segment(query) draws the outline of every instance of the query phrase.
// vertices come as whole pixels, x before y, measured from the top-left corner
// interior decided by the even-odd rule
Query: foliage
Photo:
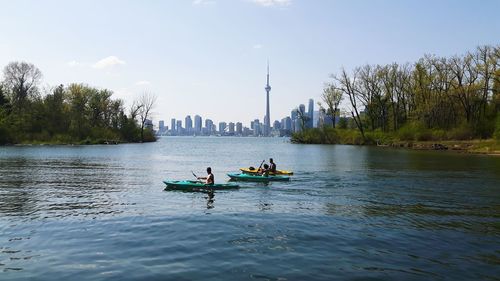
[[[500,141],[500,115],[498,115],[496,119],[496,124],[494,133],[494,137],[495,139]]]
[[[343,93],[349,103],[348,116],[343,117],[338,127],[346,130],[339,130],[333,133],[321,129],[317,132],[337,137],[339,143],[358,143],[355,137],[350,139],[346,135],[350,128],[357,128],[364,144],[377,143],[389,140],[403,141],[466,140],[478,138],[498,137],[500,131],[498,121],[500,114],[500,46],[479,46],[474,51],[468,52],[461,56],[441,57],[426,55],[413,64],[366,65],[355,68],[350,74],[343,68],[338,75],[331,74],[333,81],[327,84],[327,92]],[[309,130],[293,137],[298,141],[302,139],[316,143],[327,138]],[[343,118],[348,119],[344,124]]]
[[[4,79],[0,86],[0,144],[15,143],[54,143],[58,144],[67,143],[85,144],[126,142],[149,141],[155,141],[154,135],[149,129],[145,133],[145,137],[141,139],[141,127],[135,119],[124,114],[123,101],[116,99],[112,99],[112,92],[106,89],[99,89],[82,84],[59,85],[41,96],[38,86],[42,74],[34,65],[22,62],[13,62],[4,68]]]

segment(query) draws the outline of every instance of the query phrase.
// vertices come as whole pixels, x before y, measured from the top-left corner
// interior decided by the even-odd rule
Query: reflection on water
[[[76,276],[81,280],[109,279],[234,280],[327,280],[336,279],[419,280],[491,280],[500,276],[500,159],[481,156],[349,146],[293,145],[281,139],[245,138],[198,138],[163,138],[158,143],[98,146],[0,147],[0,263],[1,279],[29,279],[50,280]],[[279,168],[293,170],[295,174],[290,182],[242,183],[239,190],[204,192],[163,191],[162,179],[191,179],[191,170],[202,171],[209,165],[213,168],[217,182],[225,182],[228,172],[235,172],[241,167],[254,166],[270,156],[276,160]]]

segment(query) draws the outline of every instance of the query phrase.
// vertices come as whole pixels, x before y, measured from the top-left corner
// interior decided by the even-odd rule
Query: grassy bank
[[[358,130],[352,129],[336,129],[329,127],[325,128],[315,128],[292,134],[291,141],[295,143],[310,144],[337,144],[360,145],[374,145],[386,147],[403,148],[422,150],[447,150],[470,153],[495,154],[500,155],[500,141],[497,139],[473,139],[469,130],[462,128],[454,129],[449,131],[437,130],[413,130],[410,128],[403,128],[396,132],[383,132],[378,130],[365,132],[364,138]]]

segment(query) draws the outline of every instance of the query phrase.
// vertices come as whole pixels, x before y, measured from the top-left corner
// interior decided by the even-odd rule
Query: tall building
[[[230,135],[234,135],[235,131],[235,123],[231,122],[228,125],[228,132]]]
[[[219,132],[221,135],[225,134],[226,126],[226,122],[219,122]]]
[[[286,117],[284,121],[284,124],[281,125],[283,126],[285,130],[290,130],[291,132],[292,128],[292,121],[290,117]]]
[[[159,132],[162,133],[164,132],[165,128],[164,124],[164,120],[160,120],[159,123]]]
[[[238,135],[242,135],[243,133],[243,127],[241,122],[237,122],[236,125],[236,134]]]
[[[273,129],[276,130],[280,130],[281,128],[281,123],[277,120],[275,120],[273,124]]]
[[[170,131],[171,129],[171,134],[175,134],[176,130],[176,120],[177,119],[173,118],[171,120],[171,126]]]
[[[269,94],[271,90],[271,87],[269,83],[269,64],[268,62],[267,69],[267,83],[265,88],[266,92],[266,114],[264,122],[264,136],[269,136],[270,134],[270,109],[269,98]]]
[[[202,120],[201,116],[197,115],[195,115],[194,120],[194,129],[195,133],[201,133],[202,125]]]
[[[301,115],[305,115],[306,114],[305,110],[305,106],[304,104],[300,104],[299,106],[299,110],[301,114]]]
[[[182,124],[182,120],[177,120],[176,123],[176,127],[175,125],[176,130],[175,130],[177,133],[177,135],[181,135],[183,132]]]
[[[290,128],[294,133],[295,131],[295,127],[296,121],[298,118],[298,109],[295,109],[291,111],[291,128]]]
[[[308,116],[307,123],[307,128],[313,128],[314,120],[314,103],[313,99],[309,99],[308,109],[307,116]]]
[[[213,125],[213,121],[210,119],[205,119],[205,125],[206,131],[208,135],[211,135],[214,130],[213,127],[214,127]]]
[[[253,122],[253,132],[254,136],[259,136],[261,132],[260,123],[259,119],[255,119]]]
[[[192,120],[190,115],[187,115],[185,118],[185,125],[186,133],[189,134],[192,132]]]

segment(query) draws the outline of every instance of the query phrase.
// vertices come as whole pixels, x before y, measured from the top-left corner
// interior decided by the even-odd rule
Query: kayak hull
[[[240,168],[240,171],[246,174],[259,174],[258,169],[254,168],[255,169],[245,168]],[[282,170],[276,170],[276,172],[274,173],[270,172],[270,175],[289,175],[287,176],[293,175],[293,173],[292,171]]]
[[[208,185],[198,181],[183,180],[179,181],[169,180],[165,180],[162,182],[166,185],[165,189],[172,190],[184,190],[188,191],[211,190],[224,190],[235,189],[239,188],[239,185],[233,184],[216,184]]]
[[[261,182],[280,181],[289,181],[291,177],[283,176],[278,176],[268,175],[270,176],[257,175],[241,173],[239,174],[226,174],[232,179],[230,180],[243,181]]]

